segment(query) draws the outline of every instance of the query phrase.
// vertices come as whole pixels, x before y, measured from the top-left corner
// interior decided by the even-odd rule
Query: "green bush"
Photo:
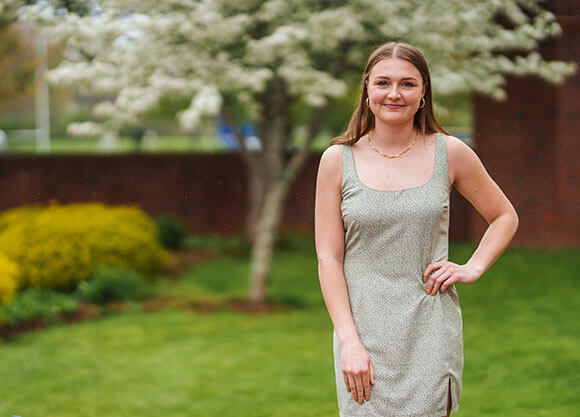
[[[181,249],[184,245],[185,239],[188,234],[187,228],[182,221],[170,215],[164,215],[156,218],[155,222],[157,229],[157,236],[159,241],[164,248],[171,249]]]
[[[63,205],[54,202],[47,206],[22,207],[0,214],[0,250],[20,266],[19,287],[66,288],[75,288],[78,282],[89,278],[99,264],[113,264],[132,268],[151,278],[159,271],[168,255],[157,241],[157,232],[153,219],[136,206],[109,206],[99,203],[79,203]]]
[[[71,312],[76,311],[78,306],[76,298],[72,296],[47,289],[30,288],[18,291],[10,303],[0,308],[0,317],[3,322],[10,325],[14,325],[35,318],[42,318],[49,323],[58,322],[60,313]]]
[[[117,301],[138,300],[147,296],[149,291],[149,286],[140,273],[131,269],[113,265],[100,265],[96,270],[89,280],[80,283],[78,288],[80,297],[91,302],[102,304],[112,301]]]

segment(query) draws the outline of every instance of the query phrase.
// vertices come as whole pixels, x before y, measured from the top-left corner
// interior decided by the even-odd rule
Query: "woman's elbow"
[[[517,213],[514,208],[513,217],[513,222],[514,234],[515,234],[519,226],[519,217]]]
[[[510,209],[505,213],[504,217],[508,228],[511,233],[512,237],[514,236],[518,229],[519,225],[519,217],[514,207],[510,205]]]

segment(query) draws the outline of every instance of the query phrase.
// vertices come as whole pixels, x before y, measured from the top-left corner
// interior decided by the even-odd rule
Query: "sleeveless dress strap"
[[[446,135],[438,132],[436,135],[436,148],[435,165],[433,175],[434,176],[433,180],[438,182],[443,185],[449,188],[449,180],[447,158],[446,139]]]
[[[356,185],[355,177],[356,173],[354,163],[351,146],[349,145],[341,144],[342,156],[343,169],[342,178],[342,183],[343,187],[349,185]]]

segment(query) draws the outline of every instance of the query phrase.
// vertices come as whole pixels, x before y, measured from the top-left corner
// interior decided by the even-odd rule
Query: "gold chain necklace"
[[[411,143],[407,148],[395,155],[388,155],[378,150],[372,142],[370,132],[368,132],[367,135],[368,140],[369,144],[374,151],[380,155],[384,157],[393,159],[399,157],[408,151],[413,147],[416,142],[417,137],[417,133],[415,135],[412,142]]]

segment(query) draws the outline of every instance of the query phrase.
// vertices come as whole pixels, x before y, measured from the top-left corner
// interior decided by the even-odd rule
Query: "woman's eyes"
[[[414,83],[410,82],[405,82],[401,83],[402,88],[403,87],[408,88],[414,87]],[[378,81],[377,84],[379,86],[388,86],[390,83],[387,81],[381,80],[383,81]]]

